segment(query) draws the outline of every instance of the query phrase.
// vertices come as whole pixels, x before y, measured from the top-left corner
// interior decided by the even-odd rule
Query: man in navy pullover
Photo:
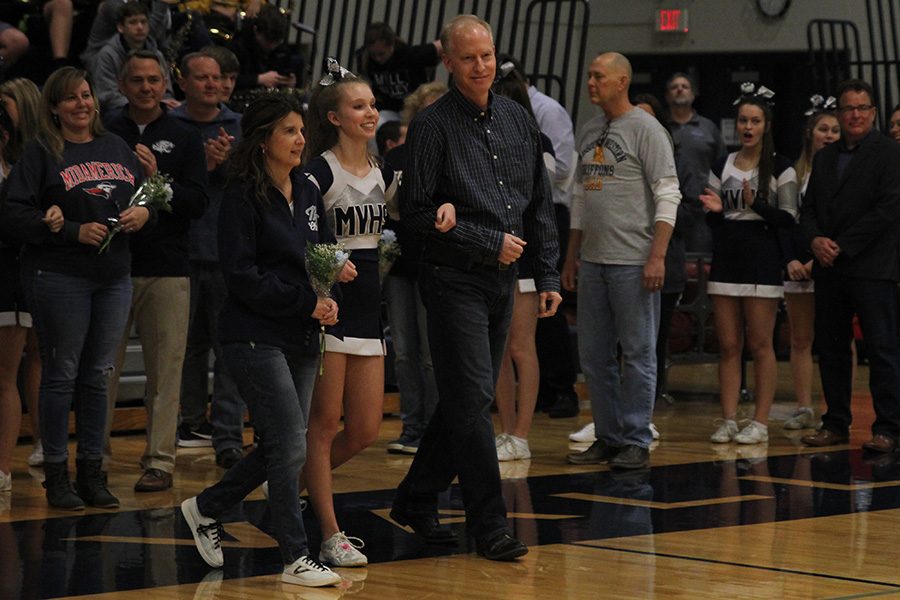
[[[185,95],[185,102],[170,113],[199,131],[204,141],[210,203],[207,213],[190,227],[191,305],[188,341],[182,377],[181,408],[181,424],[179,428],[179,445],[185,447],[214,446],[218,466],[229,468],[241,459],[244,404],[234,382],[225,369],[218,340],[218,319],[227,294],[219,262],[218,245],[218,218],[226,176],[225,163],[232,147],[240,138],[240,116],[221,103],[221,70],[217,60],[204,53],[190,53],[181,62],[181,77],[178,82]],[[215,352],[214,382],[209,423],[206,418],[206,407],[208,396],[208,364],[210,348]]]
[[[191,220],[202,216],[208,205],[206,169],[197,157],[202,156],[202,144],[198,132],[169,116],[161,104],[167,81],[166,71],[154,51],[138,50],[128,54],[119,76],[119,89],[129,102],[124,107],[108,115],[105,123],[108,129],[121,137],[133,148],[145,175],[160,173],[171,176],[173,193],[170,212],[160,211],[156,226],[131,236],[133,298],[129,323],[118,354],[117,371],[121,369],[131,323],[135,324],[141,340],[147,380],[145,398],[148,416],[146,449],[141,459],[143,474],[135,485],[135,492],[161,491],[171,487],[174,468],[182,366],[186,346],[190,296],[188,250],[188,234]],[[107,447],[118,386],[116,381],[109,386],[109,409],[107,413]]]

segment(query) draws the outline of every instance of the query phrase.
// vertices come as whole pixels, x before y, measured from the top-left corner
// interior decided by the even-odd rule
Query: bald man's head
[[[589,66],[587,87],[590,99],[592,103],[599,106],[609,115],[616,115],[624,113],[632,107],[628,98],[628,92],[632,74],[630,62],[621,54],[613,52],[599,54]]]
[[[629,86],[632,79],[632,67],[629,60],[622,54],[615,52],[607,52],[599,55],[598,58],[603,61],[609,73],[615,75],[624,75],[627,79],[627,83]]]

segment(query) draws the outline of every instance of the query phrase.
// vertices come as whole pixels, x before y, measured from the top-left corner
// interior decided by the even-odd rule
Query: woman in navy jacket
[[[299,505],[298,474],[306,459],[306,433],[311,395],[318,363],[318,334],[320,326],[337,323],[338,306],[333,299],[316,297],[305,269],[306,243],[332,242],[319,191],[298,170],[305,141],[299,103],[291,96],[273,92],[258,99],[248,108],[241,121],[243,139],[231,157],[231,175],[223,197],[219,225],[220,260],[228,292],[219,331],[225,362],[252,414],[259,445],[226,473],[221,481],[181,505],[203,559],[214,568],[223,564],[218,517],[268,479],[273,531],[284,561],[283,582],[307,586],[333,585],[341,578],[310,556]]]

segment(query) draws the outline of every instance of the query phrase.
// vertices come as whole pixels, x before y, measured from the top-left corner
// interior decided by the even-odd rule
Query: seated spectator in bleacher
[[[376,141],[379,156],[384,157],[392,150],[405,142],[407,126],[398,121],[391,121],[384,124],[379,129],[376,135]]]
[[[293,88],[302,84],[303,63],[299,54],[293,53],[286,42],[289,22],[277,7],[267,4],[262,6],[257,17],[252,20],[248,19],[239,35],[235,37],[229,47],[236,55],[240,63],[240,73],[235,87],[239,90],[263,87],[268,88]]]
[[[111,38],[117,34],[118,10],[129,1],[127,0],[105,0],[98,5],[96,16],[93,20],[86,47],[79,56],[83,64],[88,65],[92,62],[97,53]],[[169,8],[169,3],[164,0],[151,0],[150,4],[149,21],[150,36],[154,39],[159,47],[163,46],[167,33],[171,27],[171,16]]]
[[[196,12],[189,10],[179,11],[174,8],[178,4],[177,0],[149,0],[149,21],[150,35],[155,41],[158,48],[164,51],[170,63],[191,51],[195,51],[212,43],[209,32],[202,16]],[[105,0],[99,4],[96,16],[92,24],[87,44],[80,57],[83,64],[89,65],[98,52],[110,38],[117,33],[117,11],[130,0]],[[191,23],[186,23],[190,17]]]
[[[221,73],[220,85],[221,91],[220,102],[227,104],[230,100],[236,85],[237,80],[240,70],[240,63],[236,55],[230,50],[221,46],[211,45],[202,49],[202,53],[207,56],[212,57],[219,65]]]
[[[8,23],[0,21],[0,64],[2,64],[3,68],[7,68],[21,58],[27,51],[29,47],[29,41],[26,35],[21,31]]]
[[[72,0],[49,0],[43,4],[42,11],[44,18],[47,23],[48,34],[51,48],[51,53],[53,61],[52,68],[57,68],[65,65],[68,61],[72,31],[73,27],[74,11]]]
[[[135,50],[146,50],[154,52],[168,74],[168,64],[153,38],[149,36],[149,10],[142,2],[127,2],[119,8],[117,20],[117,31],[97,53],[89,67],[92,73],[100,108],[105,112],[124,106],[128,101],[119,89],[118,83],[120,71],[129,52]],[[173,98],[171,83],[167,81],[164,103],[177,105]]]
[[[376,98],[376,105],[380,113],[379,126],[387,121],[399,120],[405,98],[421,85],[433,79],[431,70],[439,64],[441,48],[439,41],[413,46],[405,44],[386,23],[371,23],[365,31],[365,46],[360,52],[360,73],[370,81]]]

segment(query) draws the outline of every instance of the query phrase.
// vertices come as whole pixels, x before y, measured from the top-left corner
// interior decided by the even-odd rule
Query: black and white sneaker
[[[178,427],[177,434],[178,441],[177,443],[178,447],[194,448],[203,447],[212,447],[212,440],[213,430],[210,422],[204,422],[197,429],[192,429],[185,424]]]
[[[197,549],[206,563],[215,568],[222,567],[224,563],[223,553],[221,547],[221,536],[223,529],[219,521],[204,516],[198,511],[196,496],[184,501],[181,505],[181,511],[191,530]]]
[[[302,556],[293,563],[285,566],[281,578],[282,582],[309,587],[318,587],[331,585],[335,585],[341,581],[341,576],[315,560],[309,556]]]

